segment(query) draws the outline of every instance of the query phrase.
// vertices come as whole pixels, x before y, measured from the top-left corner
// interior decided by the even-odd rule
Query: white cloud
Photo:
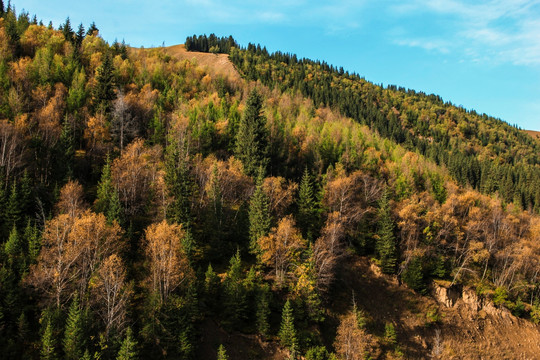
[[[407,4],[397,4],[392,7],[393,13],[399,17],[416,16],[420,14],[442,19],[441,34],[439,38],[431,36],[428,41],[423,35],[406,33],[396,43],[405,46],[421,47],[427,50],[437,49],[442,52],[458,52],[474,61],[490,61],[494,63],[510,63],[518,65],[540,66],[540,0],[483,0],[473,4],[460,0],[417,0]]]

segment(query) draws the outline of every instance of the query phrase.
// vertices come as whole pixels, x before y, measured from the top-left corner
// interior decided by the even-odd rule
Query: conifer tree
[[[256,299],[257,303],[256,314],[256,325],[258,333],[263,336],[267,336],[269,332],[269,321],[270,309],[269,304],[270,290],[268,284],[263,284],[258,290]]]
[[[284,306],[282,313],[282,318],[280,330],[278,334],[282,345],[288,348],[293,354],[297,349],[297,343],[296,332],[294,322],[293,310],[291,305],[290,300],[287,300]]]
[[[99,30],[96,25],[95,22],[92,22],[88,29],[87,34],[88,35],[90,36],[94,35],[95,32],[99,32]]]
[[[379,202],[379,211],[378,228],[376,246],[377,251],[381,265],[382,271],[385,273],[390,274],[394,273],[397,262],[397,248],[396,239],[394,233],[394,223],[391,216],[391,212],[389,204],[389,194],[386,188]]]
[[[85,31],[84,27],[82,23],[80,23],[76,34],[75,43],[78,49],[80,49],[81,46],[85,36]]]
[[[6,214],[7,216],[7,226],[18,226],[20,222],[21,218],[21,210],[19,206],[19,198],[18,193],[17,186],[16,182],[13,182],[11,189],[10,195],[7,204]]]
[[[165,179],[169,193],[173,199],[167,210],[167,217],[174,222],[185,224],[187,227],[191,222],[191,198],[193,191],[193,183],[190,172],[188,152],[184,145],[178,144],[177,140],[170,136],[165,155]]]
[[[123,341],[117,356],[116,360],[137,360],[138,356],[136,348],[137,347],[137,343],[133,336],[132,331],[129,326],[126,331],[126,336]]]
[[[218,275],[214,271],[210,263],[205,274],[204,287],[204,294],[206,299],[206,303],[210,310],[214,311],[218,304],[218,300],[220,285],[220,280]]]
[[[40,237],[38,228],[34,225],[28,219],[27,225],[24,231],[24,236],[28,249],[27,248],[28,264],[35,263],[41,249]]]
[[[252,254],[258,255],[260,252],[258,241],[262,236],[268,235],[271,225],[271,216],[269,208],[269,201],[267,196],[263,189],[263,175],[262,168],[260,168],[255,191],[250,201],[249,210],[249,228],[250,250]]]
[[[64,25],[61,26],[61,29],[65,39],[70,42],[73,42],[74,38],[74,34],[69,17],[68,17],[65,22]]]
[[[55,339],[54,334],[53,327],[50,320],[47,320],[47,324],[43,333],[41,340],[41,349],[40,354],[42,360],[53,360],[57,359],[55,345]]]
[[[231,258],[228,272],[224,282],[224,325],[229,328],[238,328],[243,320],[246,318],[246,292],[243,284],[241,259],[239,249],[237,253]]]
[[[22,244],[16,228],[14,225],[9,236],[8,241],[4,245],[4,251],[7,256],[9,264],[10,264],[14,270],[19,264],[19,261],[22,260],[22,252],[23,254]]]
[[[0,17],[4,17],[3,16],[5,12],[5,10],[3,0],[0,0]]]
[[[97,83],[94,90],[94,104],[97,110],[109,114],[112,108],[112,101],[116,98],[116,94],[114,90],[115,84],[113,64],[111,55],[107,53],[104,57],[102,64],[98,68],[96,78]]]
[[[229,358],[226,352],[225,347],[221,344],[218,349],[217,360],[228,360]]]
[[[83,315],[81,310],[77,293],[76,292],[70,306],[66,323],[65,333],[63,341],[63,346],[66,359],[78,360],[83,354],[84,344]]]
[[[255,176],[260,166],[265,170],[268,163],[268,132],[266,128],[266,118],[262,113],[263,97],[254,88],[249,95],[244,114],[239,123],[236,138],[235,154],[238,159],[242,161],[245,173],[251,176]]]
[[[301,230],[304,237],[309,240],[313,240],[314,234],[313,234],[315,226],[317,214],[317,210],[315,198],[313,192],[313,188],[308,169],[306,166],[299,187],[298,210],[297,223]]]

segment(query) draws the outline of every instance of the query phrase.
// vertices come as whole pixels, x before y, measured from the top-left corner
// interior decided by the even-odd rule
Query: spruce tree
[[[82,23],[80,23],[76,34],[75,43],[78,49],[80,48],[84,39],[85,35],[85,31],[84,27]]]
[[[12,226],[19,226],[21,219],[21,210],[19,206],[19,198],[18,193],[17,186],[16,182],[13,182],[11,189],[10,195],[7,204],[6,214],[7,216],[7,225],[11,227]]]
[[[282,345],[288,348],[291,352],[295,352],[297,348],[297,343],[296,332],[294,322],[293,310],[291,305],[290,300],[287,300],[284,306],[282,313],[282,318],[280,330],[278,335],[280,339]]]
[[[66,359],[78,360],[83,354],[84,344],[83,315],[81,310],[77,293],[76,292],[70,306],[66,322],[65,335],[63,341],[63,346]]]
[[[0,0],[0,17],[4,17],[3,16],[5,12],[5,10],[3,0]]]
[[[27,259],[28,257],[27,263],[30,264],[35,263],[41,249],[41,245],[40,238],[39,229],[28,220],[27,225],[24,231],[24,235],[25,241],[27,245]]]
[[[217,360],[228,360],[229,358],[226,352],[225,347],[221,344],[218,349]]]
[[[267,336],[269,333],[269,324],[270,306],[269,302],[270,292],[269,285],[265,284],[259,287],[257,294],[256,303],[257,303],[256,312],[256,325],[258,333],[263,336]]]
[[[173,199],[167,210],[167,217],[174,222],[183,224],[189,226],[191,222],[191,197],[193,192],[194,186],[190,171],[188,151],[187,145],[179,144],[174,137],[170,136],[165,155],[165,180],[167,187],[169,193]]]
[[[53,328],[50,320],[47,320],[47,324],[43,333],[41,340],[41,349],[40,354],[42,360],[53,360],[57,359],[55,347],[55,340]]]
[[[299,187],[298,210],[297,223],[302,232],[302,235],[307,239],[311,241],[314,237],[314,231],[317,218],[317,208],[312,184],[308,169],[306,166]]]
[[[74,34],[69,17],[68,17],[65,22],[61,29],[65,39],[70,42],[73,42],[74,38]]]
[[[246,317],[247,298],[245,289],[243,284],[242,273],[242,265],[239,249],[237,252],[231,259],[229,268],[224,283],[224,297],[223,301],[224,305],[224,325],[230,329],[238,329],[243,321]]]
[[[397,262],[397,249],[396,238],[394,234],[394,223],[391,216],[391,210],[389,204],[389,194],[386,188],[379,202],[378,227],[376,247],[382,270],[385,274],[392,274],[395,270]]]
[[[95,22],[92,22],[88,29],[87,34],[87,35],[91,36],[94,35],[94,32],[99,32],[99,30],[96,25]]]
[[[133,336],[132,331],[130,327],[128,327],[126,332],[126,336],[123,341],[117,356],[116,360],[137,360],[138,356],[136,348],[137,347],[137,343]]]
[[[9,236],[8,241],[4,245],[4,251],[8,258],[8,262],[14,271],[16,269],[22,259],[23,252],[22,245],[20,238],[17,231],[17,229],[14,225]]]
[[[259,255],[260,251],[258,241],[260,237],[267,235],[270,230],[271,222],[271,216],[269,208],[269,201],[267,196],[263,189],[263,172],[260,168],[256,189],[250,201],[249,210],[249,228],[250,252],[255,255]]]
[[[102,64],[98,68],[96,78],[97,83],[94,89],[93,99],[95,107],[97,111],[102,111],[108,114],[111,110],[112,106],[112,102],[116,97],[115,89],[114,69],[111,55],[107,53],[104,57]]]
[[[220,287],[220,280],[218,275],[214,271],[210,263],[205,274],[204,287],[205,302],[210,311],[215,311],[219,303],[218,299]]]
[[[254,89],[249,95],[243,117],[241,118],[236,136],[235,156],[243,162],[245,173],[251,176],[256,176],[259,166],[265,170],[268,163],[268,149],[269,145],[268,138],[268,132],[266,128],[266,118],[262,113],[263,97]]]

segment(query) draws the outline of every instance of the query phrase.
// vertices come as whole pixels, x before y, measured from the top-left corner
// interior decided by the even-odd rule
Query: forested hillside
[[[442,326],[445,321],[435,301],[427,297],[432,281],[465,287],[532,323],[540,322],[540,217],[534,213],[539,207],[539,143],[502,122],[453,107],[432,96],[382,88],[322,64],[278,54],[270,55],[255,46],[241,51],[233,38],[192,39],[186,42],[187,49],[227,53],[243,77],[229,77],[198,66],[196,61],[180,60],[166,49],[131,49],[122,43],[107,44],[95,24],[74,30],[68,19],[58,29],[0,5],[0,347],[3,357],[11,359],[208,359],[336,359],[446,357],[453,353],[450,338],[419,348],[420,335]],[[395,308],[413,320],[414,330],[398,315],[385,314]],[[400,295],[408,301],[395,306],[385,294]]]

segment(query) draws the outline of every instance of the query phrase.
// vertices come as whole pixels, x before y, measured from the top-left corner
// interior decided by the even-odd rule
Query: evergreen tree
[[[116,360],[137,360],[138,356],[136,348],[137,347],[137,343],[133,336],[132,331],[130,327],[128,327],[126,332],[126,336],[123,341],[117,356]]]
[[[290,300],[287,300],[284,306],[282,313],[282,318],[280,330],[278,335],[280,339],[282,345],[290,349],[294,353],[297,349],[297,343],[296,332],[294,322],[293,310],[291,305]]]
[[[226,353],[225,347],[221,344],[218,349],[217,360],[228,360],[229,358],[227,354]]]
[[[314,236],[315,225],[317,221],[317,208],[312,184],[307,167],[306,166],[299,187],[298,210],[297,223],[302,232],[303,237],[311,241],[313,240]]]
[[[223,313],[224,317],[224,325],[230,329],[238,329],[242,323],[246,318],[246,312],[247,308],[246,299],[246,292],[243,284],[241,259],[239,249],[237,252],[231,259],[229,268],[224,283],[224,297],[223,301],[224,305],[224,309]]]
[[[97,190],[97,197],[95,205],[96,211],[104,213],[109,223],[111,223],[115,220],[122,225],[123,221],[123,208],[119,198],[118,192],[114,187],[112,181],[110,165],[111,163],[109,155],[107,155],[106,163],[103,167],[101,178]]]
[[[35,263],[39,254],[41,247],[39,232],[39,229],[28,220],[27,225],[24,231],[24,235],[25,241],[27,245],[28,264]]]
[[[210,263],[205,274],[204,287],[204,293],[206,301],[205,302],[210,311],[215,311],[219,303],[219,299],[220,281],[219,277],[214,271]]]
[[[19,198],[18,193],[17,186],[16,182],[13,182],[11,189],[10,195],[7,204],[6,214],[7,220],[7,226],[19,226],[21,219],[21,210],[19,206]]]
[[[250,253],[257,255],[260,253],[258,241],[260,237],[268,235],[271,224],[271,216],[269,208],[269,201],[267,196],[263,189],[263,175],[262,168],[260,168],[259,175],[257,179],[257,185],[254,193],[250,201],[249,208],[249,225]]]
[[[63,341],[63,346],[66,359],[78,360],[83,354],[84,344],[83,315],[81,310],[77,293],[76,292],[70,306],[66,322],[65,335]]]
[[[89,36],[95,35],[94,34],[95,32],[99,32],[99,30],[96,25],[95,22],[92,22],[88,29],[87,34]]]
[[[0,17],[4,17],[3,16],[5,12],[5,10],[3,0],[0,0]]]
[[[81,46],[85,36],[85,31],[84,27],[82,23],[80,23],[76,34],[75,43],[78,49],[80,49]]]
[[[68,17],[65,22],[64,25],[61,26],[61,29],[65,39],[70,42],[73,42],[74,38],[74,34],[69,17]]]
[[[177,223],[181,223],[187,226],[191,223],[191,198],[194,186],[190,172],[190,166],[187,145],[178,144],[178,141],[171,136],[166,150],[165,159],[165,179],[169,193],[173,199],[167,210],[167,217],[171,220]]]
[[[22,259],[23,251],[21,241],[17,231],[17,229],[14,225],[10,234],[8,240],[4,245],[4,251],[8,258],[8,262],[13,270],[17,267]]]
[[[41,340],[41,349],[40,354],[42,360],[53,360],[57,359],[55,345],[55,339],[54,334],[53,327],[50,320],[47,320],[47,324],[43,333]]]
[[[269,145],[268,138],[268,132],[266,126],[266,118],[262,113],[263,97],[254,89],[250,94],[247,101],[246,108],[238,126],[238,131],[236,137],[235,155],[243,163],[245,173],[251,176],[255,176],[260,166],[265,170],[268,163],[268,149]]]
[[[394,223],[391,214],[391,210],[389,204],[389,194],[386,188],[379,202],[378,227],[376,247],[382,270],[385,274],[390,274],[394,273],[397,262],[397,249],[396,238],[394,234]]]
[[[269,285],[265,284],[260,287],[257,295],[256,322],[257,332],[263,336],[267,336],[269,333],[269,324],[270,306],[269,302],[270,292]]]
[[[94,106],[98,111],[102,111],[108,114],[111,110],[112,106],[112,101],[116,98],[116,94],[114,90],[115,86],[114,71],[111,55],[107,53],[104,57],[102,64],[98,68],[96,78],[97,83],[94,89]]]

